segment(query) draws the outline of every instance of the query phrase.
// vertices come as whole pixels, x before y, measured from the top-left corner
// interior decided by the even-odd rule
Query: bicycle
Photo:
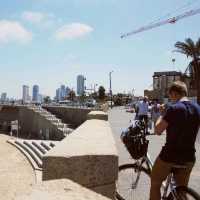
[[[147,149],[143,156],[134,163],[124,164],[119,167],[119,171],[117,185],[116,198],[119,200],[128,200],[149,199],[150,181],[150,176],[152,169],[153,164],[150,159],[148,152],[148,146]],[[173,174],[174,168],[168,176],[166,180],[162,185],[162,195],[161,200],[172,200],[174,199],[179,200],[200,200],[200,196],[192,189],[188,187],[184,186],[177,186]],[[132,138],[137,137],[145,137],[150,134],[147,134],[144,123],[141,121],[136,121],[136,126],[139,126],[141,130],[141,133],[135,136],[132,136]],[[174,166],[177,167],[185,167],[183,166]],[[141,197],[138,196],[141,195]]]

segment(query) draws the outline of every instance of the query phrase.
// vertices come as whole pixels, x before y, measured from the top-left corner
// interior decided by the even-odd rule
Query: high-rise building
[[[22,93],[22,97],[23,103],[28,103],[30,99],[29,94],[29,86],[25,85],[23,85],[23,86],[22,90],[23,89]]]
[[[43,95],[42,94],[38,94],[38,101],[39,103],[43,103]]]
[[[39,86],[38,85],[34,85],[33,87],[32,100],[32,101],[37,102],[39,101]]]
[[[71,90],[69,87],[66,87],[66,96],[68,96]]]
[[[5,92],[1,94],[1,102],[5,102],[7,99],[7,92],[6,94]]]
[[[60,88],[59,88],[57,89],[56,90],[56,101],[60,101]]]
[[[85,80],[86,80],[84,76],[82,75],[78,75],[77,78],[77,94],[79,95],[83,95],[85,91]]]
[[[61,100],[64,100],[66,96],[66,92],[65,85],[61,85],[60,90],[60,96]]]

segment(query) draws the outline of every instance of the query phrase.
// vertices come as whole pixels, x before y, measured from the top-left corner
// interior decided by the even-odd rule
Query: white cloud
[[[32,33],[26,30],[20,23],[16,21],[0,20],[0,43],[6,43],[11,41],[15,41],[25,43],[31,40],[32,38]]]
[[[55,35],[56,39],[60,40],[67,39],[73,39],[81,37],[87,34],[88,34],[93,31],[93,28],[85,24],[77,23],[70,23],[72,24],[68,24],[63,26],[59,29],[57,30]]]
[[[23,20],[36,24],[44,23],[48,23],[53,21],[55,20],[55,16],[52,14],[47,14],[39,12],[26,11],[24,12],[23,12],[21,16]]]
[[[35,23],[39,23],[45,19],[46,17],[43,13],[35,12],[26,11],[22,13],[22,19],[23,19],[30,22]]]

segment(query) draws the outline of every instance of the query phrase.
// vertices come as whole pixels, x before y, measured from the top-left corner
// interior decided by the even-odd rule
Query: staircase
[[[64,137],[71,133],[74,130],[71,128],[69,128],[69,125],[62,122],[61,119],[59,119],[54,115],[49,112],[41,107],[32,105],[30,105],[26,107],[28,108],[28,109],[33,111],[34,112],[39,114],[40,116],[40,117],[44,118],[49,121],[51,122],[51,123],[55,128],[56,129],[61,132],[62,132]]]
[[[59,141],[55,141],[37,140],[33,140],[15,139],[11,139],[7,141],[7,142],[13,145],[21,151],[28,159],[31,164],[35,170],[42,170],[42,160],[44,155],[53,148],[59,143]]]

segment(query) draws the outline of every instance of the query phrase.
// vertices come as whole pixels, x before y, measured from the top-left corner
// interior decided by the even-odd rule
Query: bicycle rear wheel
[[[175,190],[175,195],[177,197],[174,197],[174,196],[171,192],[169,195],[167,199],[168,200],[175,200],[173,199],[180,200],[200,200],[200,198],[199,194],[198,194],[192,189],[188,187],[184,186],[178,186]]]
[[[133,200],[138,199],[143,200],[149,199],[150,181],[150,172],[146,169],[143,167],[140,168],[136,163],[134,164],[126,164],[119,166],[118,180],[117,182],[116,198],[119,200]]]

